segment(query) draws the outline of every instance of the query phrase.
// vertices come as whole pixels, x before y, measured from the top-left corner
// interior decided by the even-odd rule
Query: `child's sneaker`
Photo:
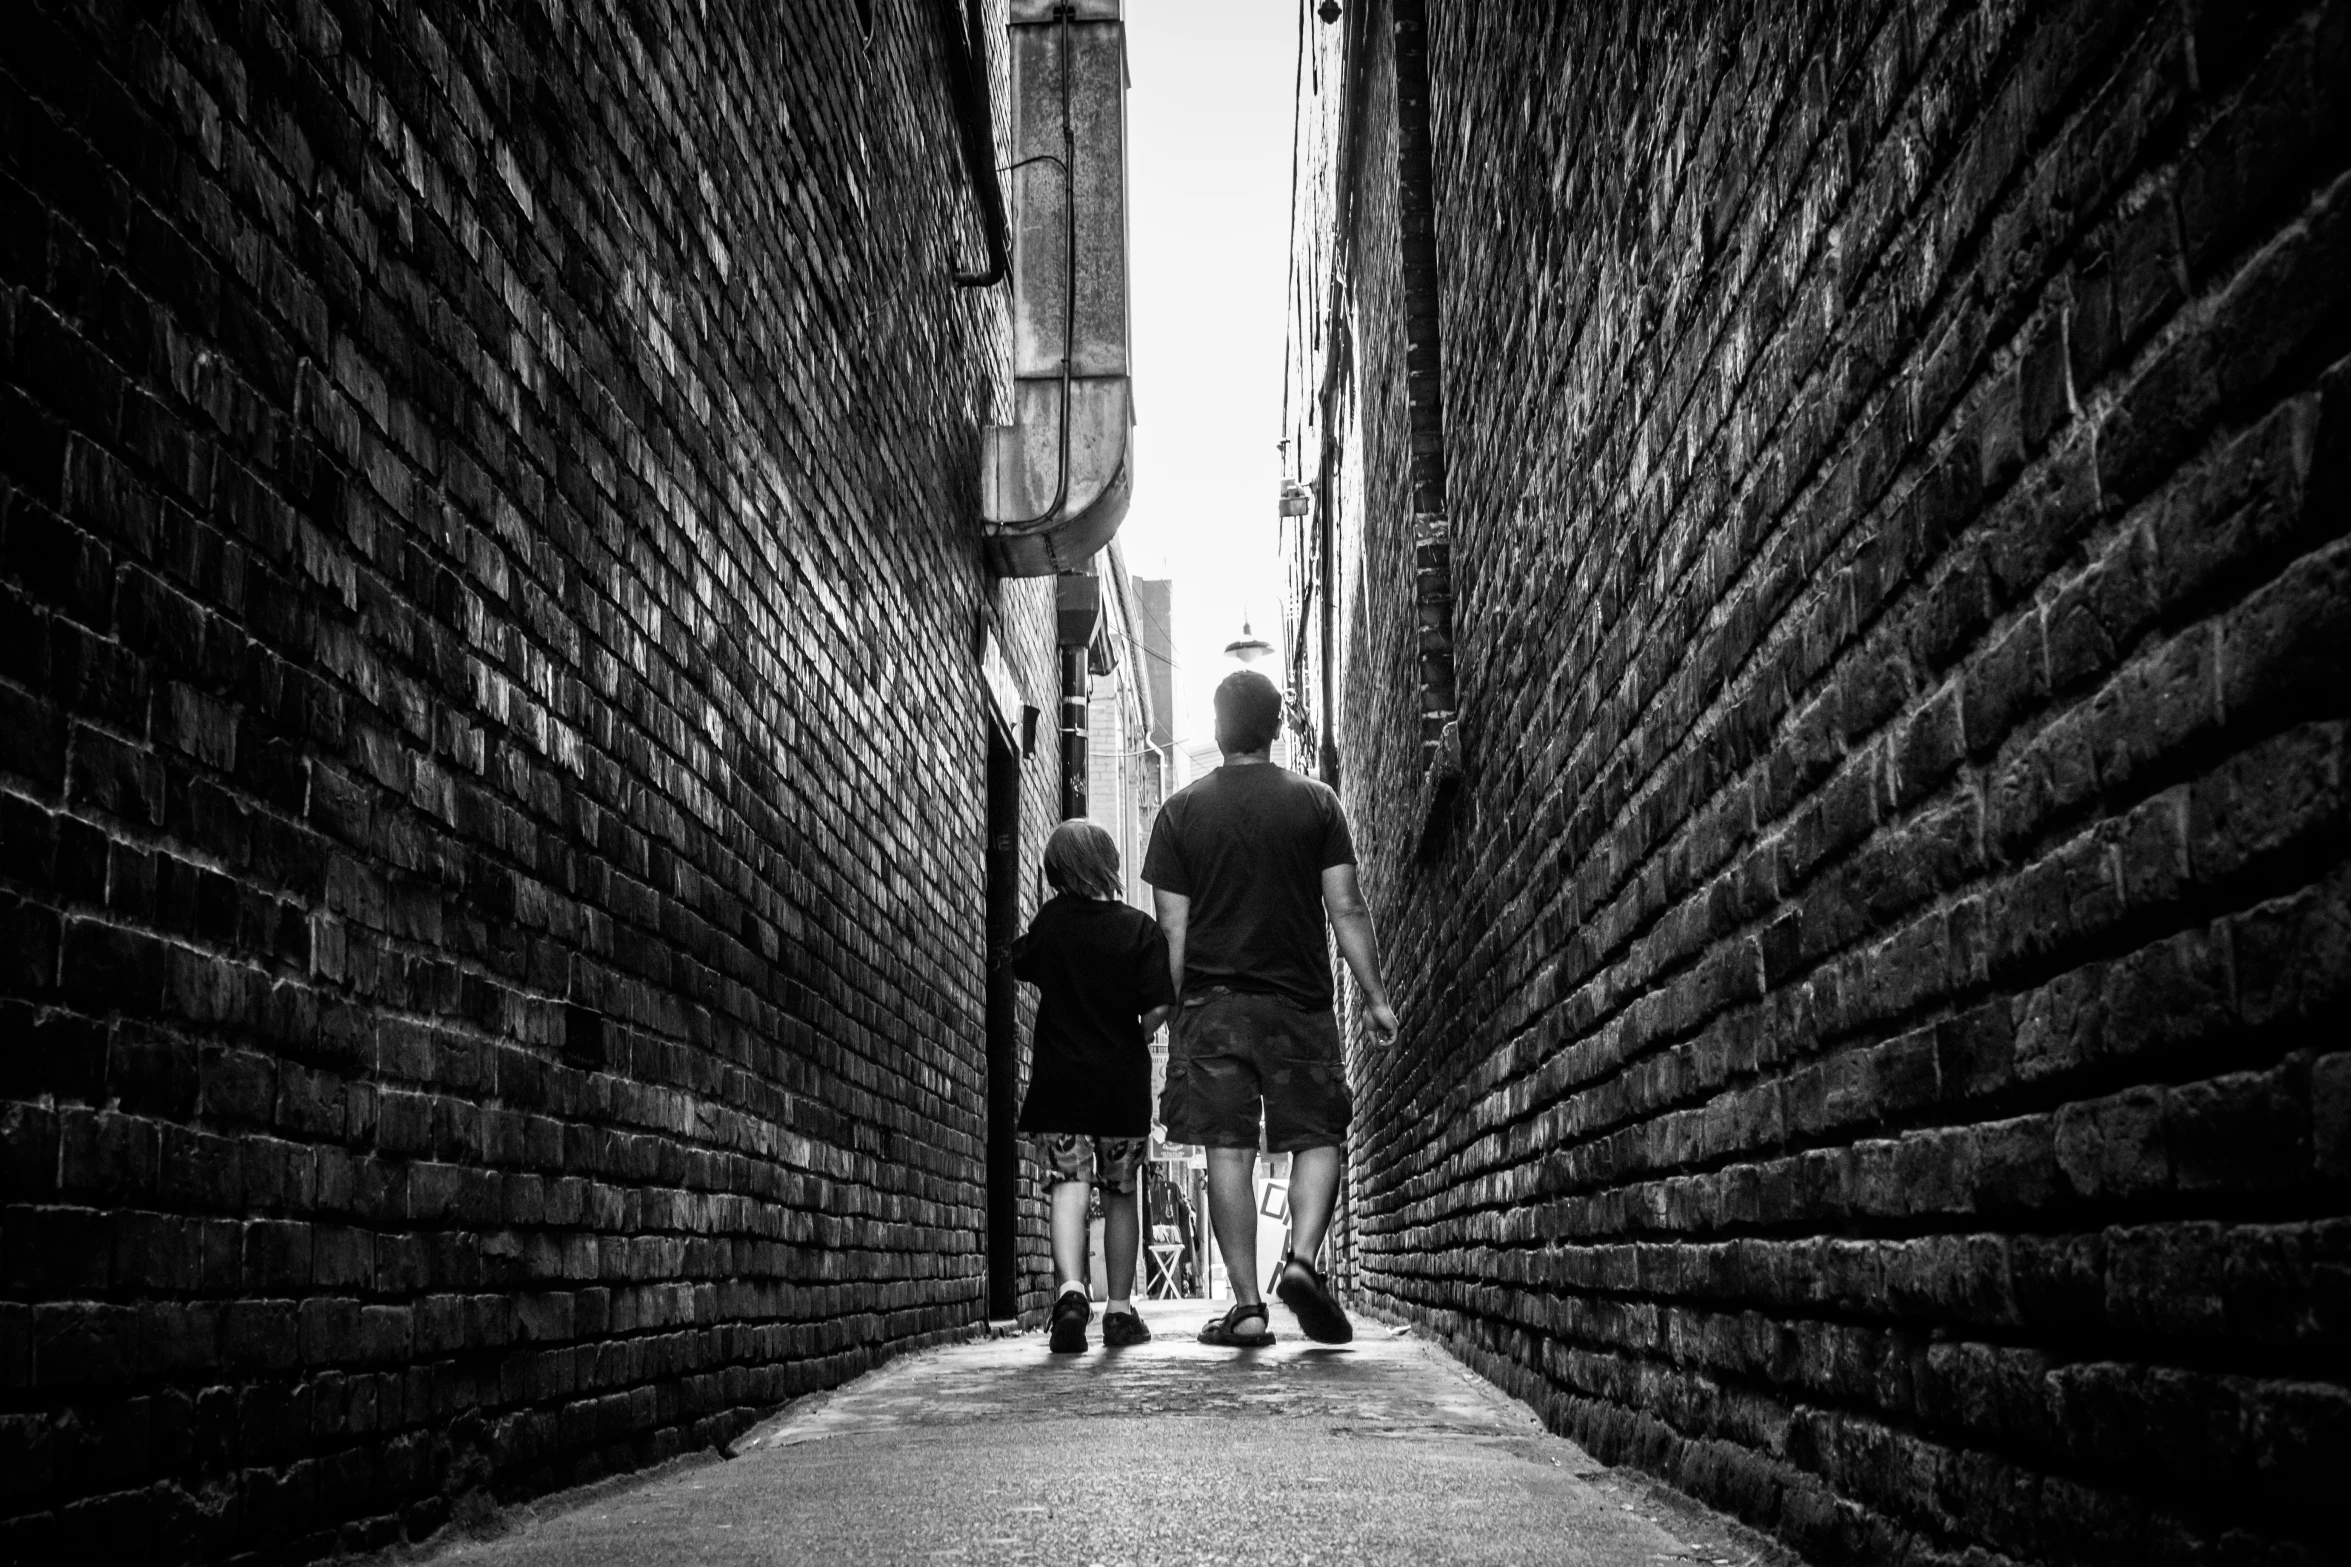
[[[1062,1292],[1056,1300],[1051,1316],[1049,1347],[1051,1353],[1064,1354],[1083,1352],[1087,1347],[1086,1326],[1091,1316],[1091,1303],[1084,1294],[1074,1289]]]
[[[1119,1348],[1150,1342],[1152,1335],[1148,1325],[1134,1311],[1105,1311],[1102,1327],[1102,1337],[1105,1348]]]

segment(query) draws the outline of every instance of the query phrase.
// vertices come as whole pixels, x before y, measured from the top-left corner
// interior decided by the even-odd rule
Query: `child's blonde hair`
[[[1112,900],[1120,899],[1123,893],[1119,872],[1119,856],[1114,840],[1102,826],[1086,818],[1074,818],[1061,822],[1050,835],[1044,852],[1043,867],[1047,881],[1059,891]]]

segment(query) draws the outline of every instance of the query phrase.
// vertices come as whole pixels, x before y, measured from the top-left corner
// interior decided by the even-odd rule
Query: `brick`
[[[88,1302],[37,1306],[32,1317],[34,1334],[33,1377],[36,1386],[53,1390],[105,1387],[128,1381],[137,1371],[136,1313],[127,1306]]]
[[[1966,748],[1958,690],[1948,687],[1933,698],[1902,728],[1893,746],[1893,763],[1897,782],[1894,798],[1897,805],[1910,803],[1931,792],[1947,779],[1962,759]]]
[[[2335,1181],[2351,1176],[2351,1055],[2337,1054],[2320,1058],[2311,1068],[2311,1112],[2316,1162],[2319,1174]]]
[[[87,632],[68,619],[51,618],[51,687],[78,715],[95,716],[120,730],[136,733],[145,727],[149,697],[146,673],[139,660],[119,644]]]
[[[2274,1028],[2308,1028],[2329,1017],[2342,1002],[2351,951],[2351,880],[2340,869],[2326,881],[2281,899],[2273,899],[2232,918],[2228,925],[2239,1007],[2247,1023]]]
[[[224,1370],[258,1373],[290,1371],[298,1363],[300,1351],[299,1318],[295,1304],[285,1300],[248,1299],[226,1303],[221,1314],[220,1349]]]
[[[124,375],[73,327],[44,305],[20,307],[16,324],[17,346],[15,365],[26,391],[45,408],[73,428],[103,441],[117,428],[125,387]]]
[[[57,978],[61,924],[55,910],[0,891],[0,976],[15,995],[40,996],[53,990]],[[14,1041],[18,1051],[27,1054],[41,1048],[31,1036],[32,1026],[29,1016],[22,1026],[27,1030]],[[69,1069],[62,1075],[67,1083],[81,1082],[81,1075]],[[49,1045],[49,1050],[74,1048],[60,1040]]]
[[[1973,1157],[1968,1173],[1971,1184],[1969,1206],[1979,1212],[2024,1214],[2044,1209],[2062,1189],[2061,1180],[2065,1172],[2059,1142],[2066,1123],[2039,1115],[1981,1124],[1970,1128]]]
[[[2309,1139],[2304,1090],[2297,1073],[2242,1073],[2173,1089],[2167,1101],[2167,1137],[2179,1186],[2185,1190],[2240,1190],[2293,1185],[2306,1176],[2309,1164]]]
[[[66,724],[63,712],[54,704],[0,684],[0,761],[14,780],[42,799],[54,799],[62,793],[66,772]]]
[[[12,1288],[53,1297],[82,1298],[108,1288],[112,1264],[112,1221],[108,1215],[80,1207],[24,1206],[0,1210],[0,1231],[6,1234],[8,1249],[4,1273]]]
[[[1994,753],[2021,716],[2039,705],[2051,683],[2043,617],[2030,611],[1971,663],[1958,689],[1952,720],[1955,731],[1963,727],[1968,749],[1979,756]],[[1955,745],[1952,766],[1959,761]]]
[[[2184,606],[2206,600],[2214,591],[2269,575],[2281,563],[2281,552],[2325,537],[2308,498],[2323,414],[2322,399],[2298,398],[2288,401],[2193,469],[2156,504],[2148,533],[2152,552],[2147,585],[2157,606]]]
[[[2344,725],[2336,722],[2301,726],[2248,750],[2192,788],[2189,807],[2188,842],[2198,881],[2219,882],[2322,832],[2343,816]]]
[[[2218,397],[2240,405],[2271,389],[2310,343],[2342,330],[2341,300],[2322,280],[2336,278],[2351,261],[2351,214],[2339,192],[2322,196],[2248,262],[2215,303],[2212,325],[2214,386]]]
[[[10,507],[6,555],[11,574],[21,580],[30,573],[47,574],[57,564],[77,564],[70,559],[61,563],[51,544],[62,541],[61,533],[42,507],[54,506],[61,492],[67,436],[66,426],[38,402],[10,387],[0,398],[0,469],[24,497]],[[76,572],[69,578],[86,591],[95,590],[94,576]]]
[[[70,802],[138,826],[153,825],[163,818],[164,772],[152,754],[115,736],[85,725],[75,724],[71,734],[71,760],[67,793]]]
[[[2225,631],[2227,655],[2222,674],[2221,700],[2232,717],[2249,717],[2270,708],[2306,709],[2313,699],[2341,681],[2351,640],[2351,541],[2340,541],[2298,560],[2288,572],[2234,609]]]
[[[2190,448],[2219,403],[2218,377],[2212,362],[2213,352],[2204,334],[2190,333],[2171,340],[2137,371],[2106,416],[2097,436],[2099,489],[2121,503],[2132,502],[2152,489],[2184,450]]]

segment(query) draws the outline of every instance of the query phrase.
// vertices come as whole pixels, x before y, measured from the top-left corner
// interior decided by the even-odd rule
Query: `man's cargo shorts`
[[[1284,996],[1241,992],[1218,986],[1185,995],[1171,1042],[1161,1114],[1169,1142],[1216,1148],[1260,1148],[1260,1107],[1265,1151],[1278,1153],[1345,1144],[1352,1113],[1337,1022],[1331,1008],[1310,1009]]]

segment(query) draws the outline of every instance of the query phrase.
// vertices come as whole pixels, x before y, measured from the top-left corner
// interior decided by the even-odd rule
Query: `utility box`
[[[985,432],[982,496],[989,562],[1002,575],[1035,576],[1076,569],[1111,540],[1126,513],[1132,482],[1124,104],[1127,81],[1124,32],[1118,0],[1013,0],[1009,23],[1012,143],[1007,201],[1013,249],[1013,422]]]

